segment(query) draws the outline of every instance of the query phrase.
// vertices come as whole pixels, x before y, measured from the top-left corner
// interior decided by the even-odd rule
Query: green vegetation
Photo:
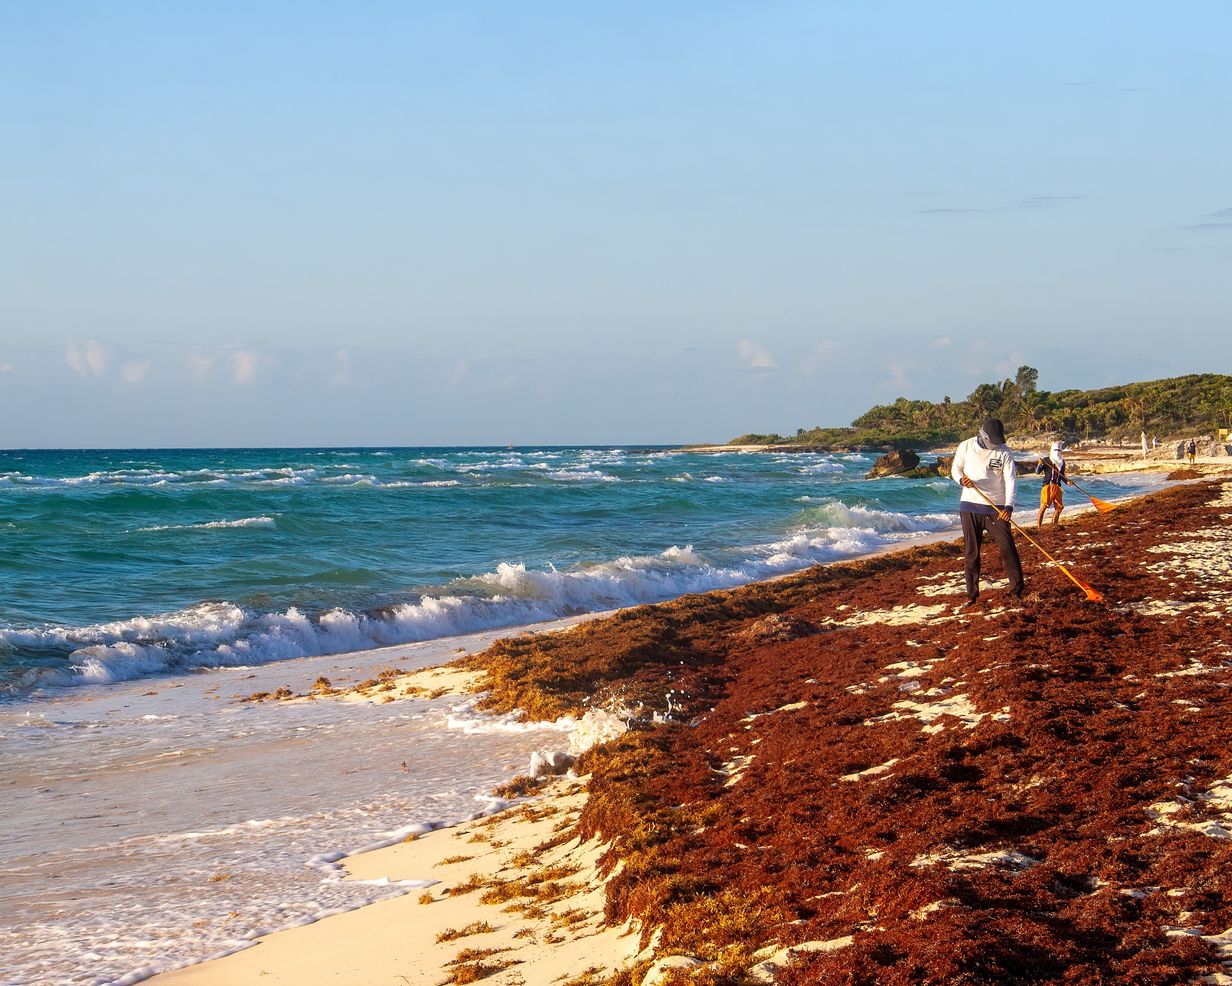
[[[1142,431],[1163,436],[1211,432],[1232,423],[1232,375],[1198,374],[1093,390],[1039,391],[1037,369],[1022,365],[1013,378],[997,383],[982,383],[963,400],[954,401],[948,396],[937,402],[899,398],[891,404],[875,406],[854,420],[850,427],[801,429],[793,436],[749,434],[733,440],[732,444],[782,444],[834,448],[917,448],[952,443],[966,437],[987,416],[1001,417],[1010,433],[1058,432],[1070,438],[1137,439]]]

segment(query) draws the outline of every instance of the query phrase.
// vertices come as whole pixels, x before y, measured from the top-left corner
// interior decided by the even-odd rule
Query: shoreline
[[[144,658],[141,653],[144,644],[137,646],[137,656],[130,659],[125,650],[134,638],[143,639],[140,635],[148,633],[142,626],[147,623],[166,623],[170,629],[163,630],[172,648],[186,631],[179,624],[198,619],[197,610],[212,604],[207,601],[199,601],[165,613],[144,613],[139,610],[96,617],[100,622],[83,627],[84,631],[98,631],[96,639],[88,637],[73,646],[84,648],[88,645],[100,652],[85,679],[62,669],[29,669],[30,682],[0,698],[0,702],[21,701],[45,695],[56,695],[73,688],[90,689],[97,685],[108,685],[144,679],[156,681],[186,673],[243,669],[247,670],[288,661],[308,661],[316,658],[348,653],[356,647],[374,651],[382,648],[410,646],[406,644],[367,646],[370,641],[345,641],[346,650],[330,649],[324,654],[316,652],[323,645],[331,644],[328,638],[333,629],[316,622],[321,614],[311,613],[308,620],[306,654],[245,665],[213,664],[208,657],[200,667],[182,668],[167,668],[161,671],[129,666],[134,662],[139,665]],[[781,535],[782,543],[753,544],[745,554],[732,558],[727,556],[740,549],[718,546],[715,562],[702,564],[696,569],[687,567],[668,570],[669,582],[674,579],[678,584],[667,586],[667,594],[644,600],[636,599],[642,592],[622,592],[619,584],[612,593],[592,592],[588,580],[596,580],[602,590],[602,579],[611,575],[607,570],[615,566],[615,576],[620,579],[619,563],[624,560],[623,556],[606,558],[578,571],[563,570],[564,587],[557,586],[557,592],[579,590],[580,599],[568,598],[575,615],[588,617],[597,612],[608,612],[610,606],[639,605],[661,601],[689,591],[704,591],[777,577],[783,573],[783,559],[777,554],[768,563],[761,549],[772,550],[789,555],[799,554],[798,558],[786,560],[788,565],[794,562],[802,566],[789,571],[799,571],[815,563],[811,558],[852,550],[852,546],[846,543],[842,528],[859,528],[861,521],[859,517],[841,517],[834,521],[820,520],[819,525],[834,523],[832,544],[810,543],[802,550],[789,543],[792,536],[802,529],[809,533],[809,525],[801,521]],[[499,632],[510,632],[519,628],[573,617],[557,617],[550,613],[510,612],[492,613],[477,609],[475,614],[467,613],[468,619],[455,621],[457,626],[427,628],[426,633],[437,633],[445,629],[445,637],[430,636],[418,643],[455,636],[465,636],[486,631],[466,629],[467,625],[490,626]],[[278,647],[282,641],[281,634],[294,641],[301,628],[297,625],[284,626],[292,616],[291,625],[300,619],[293,605],[285,614],[276,606],[267,612],[262,610],[248,614],[256,624],[269,617],[275,625],[274,630],[246,630],[233,640],[223,634],[221,648],[248,645],[251,635],[257,635],[252,656],[259,656],[261,646]],[[382,636],[380,623],[388,615],[379,609],[368,611],[358,608],[342,615],[353,618],[359,628],[355,633],[372,636],[374,642]],[[871,551],[897,550],[901,543],[893,539],[895,518],[891,517],[889,528],[883,529],[877,519],[867,522],[876,532],[866,537],[862,534],[856,541],[883,539],[884,543],[845,557],[858,557]],[[670,548],[656,556],[651,548],[649,554],[635,558],[651,575],[664,573],[654,566],[675,549]],[[427,602],[435,603],[438,599],[446,603],[455,601],[441,586],[428,590]],[[1167,472],[1161,467],[1139,469],[1127,459],[1125,467],[1115,471],[1147,475],[1153,472]],[[34,682],[39,674],[64,677],[63,681]],[[481,609],[488,597],[480,595],[475,598],[475,605]],[[526,572],[532,580],[543,574],[538,568]],[[511,598],[515,604],[520,600],[514,585]],[[557,606],[527,606],[528,609],[553,609]],[[598,610],[580,611],[591,605],[601,606]],[[66,628],[52,627],[53,633],[67,632]],[[485,573],[472,578],[485,579],[492,573]],[[376,625],[371,631],[365,624],[370,620]],[[239,607],[244,604],[223,603],[219,605]],[[42,631],[35,628],[27,630],[31,635]],[[384,639],[397,639],[397,635],[390,633]],[[1102,465],[1098,471],[1114,471]],[[213,616],[206,614],[207,628]],[[209,642],[204,649],[208,651],[215,645]],[[697,588],[688,587],[690,582],[696,583]],[[115,668],[108,666],[114,657]],[[156,654],[157,649],[143,648]],[[892,484],[886,490],[895,492]],[[591,568],[598,570],[598,574],[592,574]],[[233,655],[224,660],[235,660]]]
[[[1187,460],[1170,455],[1163,446],[1150,450],[1144,460],[1138,447],[1092,444],[1086,447],[1075,447],[1064,452],[1067,462],[1083,466],[1082,472],[1093,474],[1123,472],[1164,473],[1189,467]],[[860,454],[876,457],[886,453],[887,449],[839,449],[803,444],[682,445],[678,450],[698,454],[755,454],[767,453],[786,454],[797,453],[820,454]],[[1232,457],[1197,456],[1194,465],[1206,475],[1219,475],[1232,468]],[[1032,440],[1020,446],[1011,445],[1014,451],[1029,457],[1048,453],[1049,443]],[[953,454],[954,445],[921,449],[919,454],[932,456]]]
[[[279,971],[266,968],[272,964],[275,950],[264,948],[265,943],[283,941],[282,936],[294,933],[297,944],[292,949],[289,943],[291,939],[286,939],[288,952],[282,945],[278,946],[278,955],[283,955],[285,950],[288,958],[309,943],[317,943],[313,948],[318,945],[328,951],[333,947],[329,943],[333,936],[328,932],[329,922],[342,919],[330,917],[329,921],[322,922],[291,932],[279,932],[269,938],[263,939],[261,946],[245,950],[227,958],[212,960],[192,966],[175,973],[170,973],[157,977],[157,981],[209,984],[234,983],[246,982],[245,976],[254,975],[250,962],[262,967],[259,971],[279,976]],[[728,597],[739,594],[756,594],[763,591],[774,591],[772,587],[785,583],[804,580],[808,574],[819,569],[837,569],[876,566],[878,558],[892,558],[896,555],[911,555],[926,550],[920,542],[914,542],[910,545],[890,546],[874,555],[863,557],[859,560],[849,559],[833,562],[807,570],[803,573],[792,573],[762,582],[752,583],[735,589],[714,591],[695,598],[702,599],[709,597]],[[377,850],[376,853],[363,854],[348,858],[347,868],[352,870],[352,875],[365,874],[372,875],[385,864],[384,857],[378,857],[378,853],[386,853],[391,857],[397,854],[389,850]],[[615,973],[622,967],[634,961],[638,953],[635,948],[630,952],[629,943],[625,941],[619,950],[619,961],[609,959],[605,968],[605,975]],[[635,614],[640,612],[675,607],[677,603],[670,602],[649,606],[642,606],[602,615],[607,622],[613,622],[613,617],[619,619],[622,614]],[[360,927],[368,928],[368,921],[358,916],[406,898],[394,898],[393,900],[367,906],[349,914],[357,916],[349,920],[357,923]],[[491,980],[495,984],[518,982],[517,973],[512,971],[507,974],[503,972],[495,972]],[[486,909],[478,904],[474,904],[472,911],[465,912],[475,921],[485,920],[484,914],[491,918],[490,907]],[[591,892],[598,892],[593,882],[600,879],[592,863],[587,882]],[[495,871],[488,869],[482,879],[495,879],[497,874],[507,867],[507,861],[502,861]],[[929,539],[934,545],[938,542],[951,539],[955,532],[937,533]],[[594,617],[578,619],[578,625],[582,627],[582,632],[586,632],[587,627],[593,628],[597,621]],[[555,794],[546,797],[540,796],[527,803],[532,806],[544,800],[550,805],[554,802]],[[321,979],[288,979],[284,981],[306,982],[323,981],[328,977],[325,972],[320,972]],[[516,826],[518,820],[507,812],[495,817],[508,817],[510,825]],[[436,969],[435,975],[450,975],[449,969],[442,965]],[[1160,495],[1159,491],[1144,494],[1137,499],[1148,499]],[[510,879],[526,879],[526,872],[520,872],[512,877],[505,875]],[[1067,510],[1066,517],[1070,518],[1077,514],[1078,510]],[[779,954],[777,961],[781,964],[787,960],[784,954]],[[357,966],[351,973],[359,976],[362,970]],[[278,979],[261,978],[262,982],[278,982]],[[439,979],[424,978],[423,982],[438,982]],[[548,941],[554,949],[562,943]],[[422,920],[422,915],[416,912],[415,917],[417,921]],[[370,934],[378,934],[375,924]],[[913,614],[907,614],[907,621],[911,622]],[[770,958],[763,957],[763,961],[773,963]],[[735,776],[739,775],[739,769],[734,767]],[[521,809],[515,808],[510,810],[516,814]],[[410,870],[397,870],[401,873],[408,873]],[[509,970],[515,970],[517,966],[511,966]],[[181,980],[176,980],[174,976],[181,976]],[[421,685],[428,684],[421,679]],[[483,958],[476,960],[482,964]],[[357,982],[367,980],[353,979]],[[377,858],[369,860],[369,856]],[[603,981],[596,978],[595,982]],[[627,928],[627,923],[621,926]],[[303,975],[302,968],[299,975]],[[416,674],[423,675],[422,671]],[[226,963],[225,967],[220,963]]]

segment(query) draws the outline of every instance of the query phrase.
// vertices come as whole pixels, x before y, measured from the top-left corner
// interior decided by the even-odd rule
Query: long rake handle
[[[1018,533],[1059,569],[1080,589],[1091,599],[1093,593],[1098,596],[1098,592],[1077,579],[1065,566],[1058,561],[1029,535],[1011,516],[1008,521]],[[971,485],[973,489],[991,506],[1001,512],[1002,508],[997,506],[977,485]]]

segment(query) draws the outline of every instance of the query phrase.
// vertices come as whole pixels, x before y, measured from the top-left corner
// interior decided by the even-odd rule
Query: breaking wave
[[[503,562],[493,571],[453,581],[414,600],[364,612],[336,608],[313,612],[293,606],[281,611],[263,611],[228,601],[206,602],[173,612],[87,626],[0,627],[0,649],[23,648],[66,655],[67,670],[30,672],[19,685],[61,685],[111,682],[190,668],[250,665],[293,658],[364,649],[539,622],[566,616],[665,600],[687,593],[730,587],[799,570],[818,563],[868,552],[884,545],[953,526],[953,514],[909,515],[833,501],[805,508],[806,522],[776,541],[718,552],[709,558],[690,546],[672,546],[658,554],[625,556],[604,562],[562,569]],[[186,526],[200,528],[274,526],[273,517],[255,517]]]

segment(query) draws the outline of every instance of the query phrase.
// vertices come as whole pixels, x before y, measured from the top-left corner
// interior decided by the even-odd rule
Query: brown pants
[[[967,596],[970,601],[975,601],[979,594],[979,582],[981,566],[981,540],[985,531],[998,548],[1009,583],[1009,592],[1015,596],[1021,596],[1024,585],[1021,564],[1009,523],[996,517],[962,511],[960,515],[964,539],[964,558]]]

